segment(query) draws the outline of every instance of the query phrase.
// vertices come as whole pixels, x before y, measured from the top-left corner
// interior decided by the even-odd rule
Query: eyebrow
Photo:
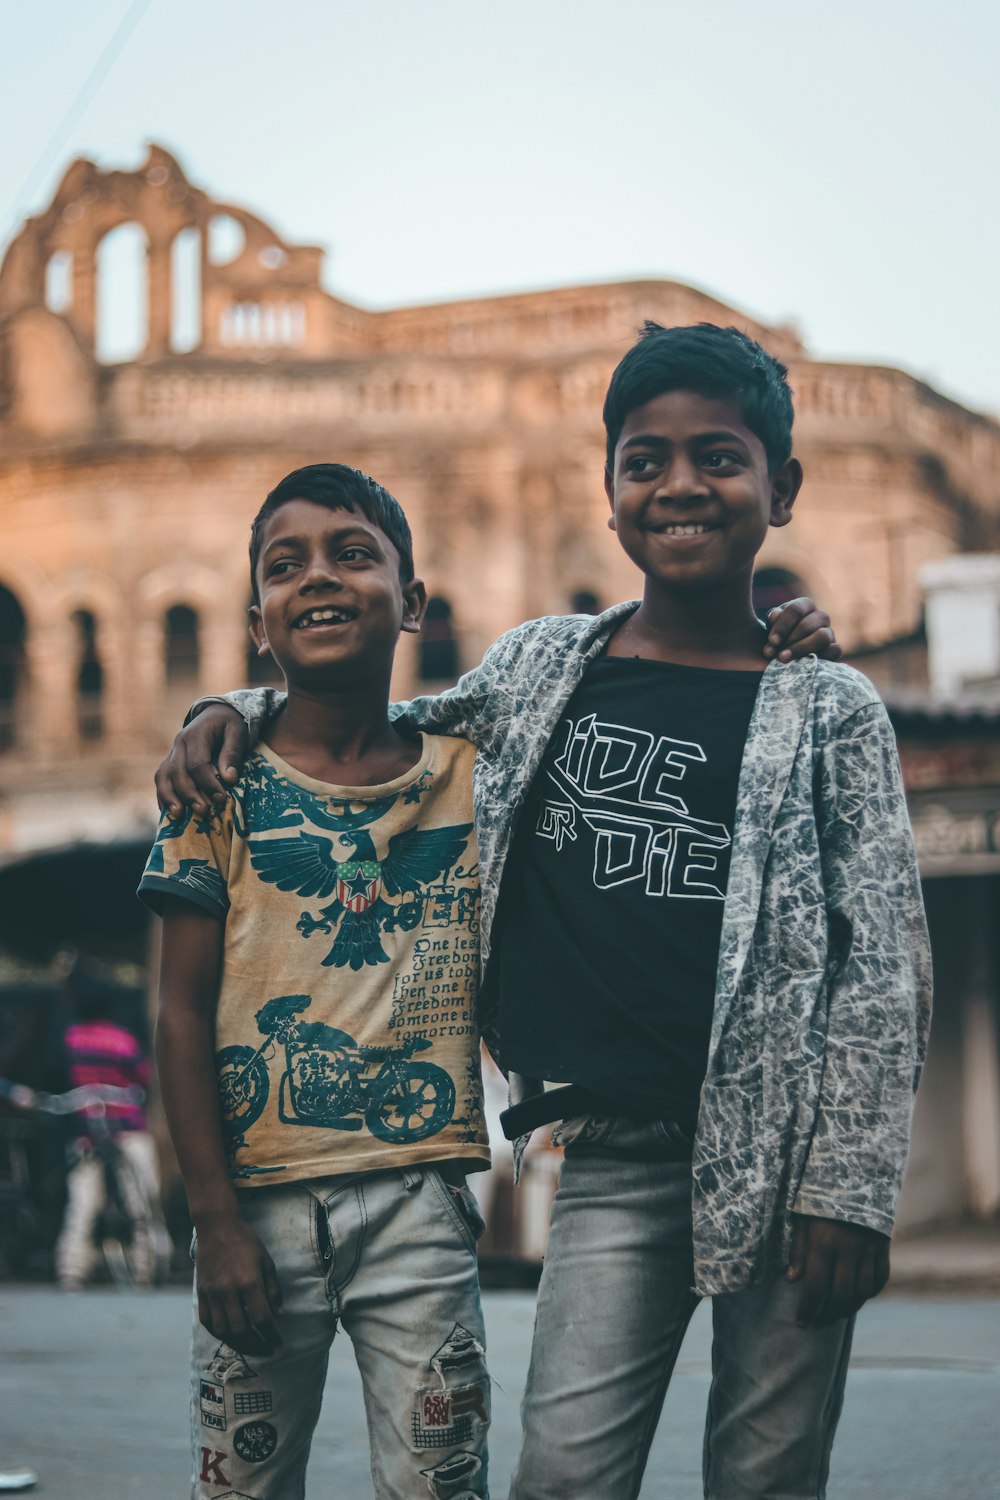
[[[745,448],[747,443],[736,434],[728,430],[720,430],[711,432],[698,432],[691,440],[696,443],[709,443],[723,441],[736,443]],[[644,435],[639,434],[626,440],[622,445],[622,451],[639,446],[666,447],[671,445],[670,440],[659,435],[652,434]]]
[[[367,545],[378,544],[377,536],[355,523],[353,523],[328,534],[328,540],[335,544],[353,535],[364,539]],[[261,552],[262,558],[276,548],[287,547],[303,547],[308,545],[309,538],[292,534],[272,539],[266,543]]]

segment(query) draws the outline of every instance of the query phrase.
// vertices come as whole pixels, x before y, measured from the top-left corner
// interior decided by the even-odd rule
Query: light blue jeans
[[[699,1299],[693,1290],[690,1145],[671,1122],[623,1118],[570,1122],[561,1132],[568,1141],[538,1300],[532,1355],[523,1409],[524,1443],[509,1500],[635,1500],[681,1341]],[[713,1298],[713,1371],[704,1444],[704,1491],[709,1500],[822,1500],[850,1351],[853,1320],[841,1320],[826,1330],[800,1329],[794,1321],[801,1289],[778,1276],[749,1291]]]
[[[487,1500],[487,1435],[490,1401],[475,1244],[483,1224],[469,1188],[448,1184],[436,1168],[422,1167],[268,1187],[241,1193],[241,1210],[274,1259],[283,1292],[282,1345],[272,1356],[243,1356],[213,1338],[199,1322],[195,1303],[192,1370],[193,1500],[236,1495],[262,1500],[302,1500],[310,1445],[320,1409],[330,1347],[341,1323],[352,1340],[363,1383],[375,1493],[379,1500]],[[346,1494],[329,1500],[362,1500]]]

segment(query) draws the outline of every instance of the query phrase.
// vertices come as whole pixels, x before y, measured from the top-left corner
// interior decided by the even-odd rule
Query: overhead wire
[[[130,0],[128,7],[74,98],[64,113],[9,204],[8,217],[16,224],[21,216],[21,205],[27,203],[55,157],[64,147],[66,142],[81,119],[151,3],[151,0]]]

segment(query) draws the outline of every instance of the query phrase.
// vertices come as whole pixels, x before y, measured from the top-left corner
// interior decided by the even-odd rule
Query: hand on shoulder
[[[842,659],[843,652],[836,640],[830,617],[808,597],[799,597],[770,610],[767,617],[768,635],[764,650],[765,658],[788,662],[809,655],[816,655],[829,661],[837,662]]]
[[[229,791],[237,781],[248,752],[249,739],[246,722],[236,709],[225,703],[211,702],[187,725],[179,731],[168,754],[158,767],[154,779],[160,809],[176,820],[189,807],[200,814],[224,804]]]

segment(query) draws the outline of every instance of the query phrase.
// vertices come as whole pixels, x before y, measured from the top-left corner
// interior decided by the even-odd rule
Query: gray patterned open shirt
[[[810,657],[788,665],[772,663],[763,675],[743,755],[719,956],[712,1032],[694,1151],[692,1191],[696,1288],[706,1294],[739,1291],[785,1261],[793,1212],[842,1220],[890,1234],[908,1147],[913,1095],[925,1051],[930,1015],[930,957],[918,875],[892,727],[871,683],[850,668]],[[637,606],[631,602],[592,616],[549,617],[529,622],[504,635],[454,688],[438,697],[416,699],[395,709],[412,727],[467,737],[478,746],[473,788],[482,885],[482,962],[485,970],[504,863],[518,812],[570,695],[621,619]],[[268,689],[229,694],[255,733],[282,698]],[[530,1080],[510,1079],[517,1099],[539,1087]],[[487,1041],[493,1039],[494,1014],[482,1017]]]

